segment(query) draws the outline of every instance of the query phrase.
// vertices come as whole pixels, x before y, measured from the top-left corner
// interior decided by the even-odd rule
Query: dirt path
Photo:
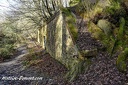
[[[21,58],[27,54],[28,54],[28,53],[27,49],[25,45],[22,46],[16,49],[18,50],[20,54],[18,54],[18,56],[11,60],[6,62],[0,63],[0,66],[7,66],[14,65],[20,63],[17,61],[21,59],[19,58]]]
[[[18,51],[20,51],[20,54],[18,56],[11,60],[7,62],[1,63],[0,64],[0,85],[51,85],[56,83],[59,81],[55,81],[58,79],[56,79],[57,75],[61,75],[61,74],[65,69],[62,64],[61,64],[50,56],[49,54],[44,54],[41,56],[40,57],[41,59],[39,60],[43,62],[38,63],[40,64],[35,65],[25,68],[25,67],[22,62],[23,62],[23,60],[24,56],[28,54],[28,52],[26,47],[25,45],[20,47],[19,46]],[[38,80],[18,80],[20,79],[13,80],[11,79],[18,78],[22,78],[20,77],[25,77],[30,78],[28,77],[41,78]],[[7,78],[8,76],[8,80]],[[43,51],[42,52],[43,54]]]
[[[20,59],[26,55],[28,54],[28,52],[26,47],[25,45],[20,47],[19,46],[18,51],[20,51],[20,54],[16,57],[10,61],[6,62],[0,63],[0,85],[35,85],[41,83],[43,84],[41,85],[45,85],[45,82],[46,84],[49,80],[50,79],[43,74],[39,72],[37,71],[39,70],[35,70],[37,69],[32,67],[25,69],[25,67],[23,65],[21,60]],[[13,79],[16,77],[20,78],[21,77],[23,76],[24,77],[39,77],[43,79],[35,81],[26,80],[28,81],[18,80],[19,79],[15,80],[12,80]],[[10,77],[11,80],[9,80],[7,79],[6,81],[5,77],[9,77],[8,78]]]

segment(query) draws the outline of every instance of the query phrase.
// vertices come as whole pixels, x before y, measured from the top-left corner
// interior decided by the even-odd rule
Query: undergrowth
[[[3,61],[7,59],[11,58],[11,57],[15,52],[15,45],[14,45],[16,40],[14,40],[16,39],[10,36],[7,36],[7,35],[1,32],[0,35],[0,48],[1,46],[0,51],[0,60]]]
[[[41,56],[44,56],[42,55],[48,53],[46,52],[43,53],[42,50],[37,51],[36,49],[36,51],[32,48],[28,49],[29,51],[30,52],[26,55],[25,56],[24,58],[26,58],[22,60],[24,60],[22,63],[26,68],[31,66],[34,65],[35,65],[41,61]]]

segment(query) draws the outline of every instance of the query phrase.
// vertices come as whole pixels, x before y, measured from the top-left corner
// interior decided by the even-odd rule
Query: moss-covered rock
[[[112,35],[112,24],[106,20],[102,19],[100,20],[99,20],[97,24],[100,28],[100,29],[104,31],[104,33],[108,36]]]
[[[92,37],[98,40],[101,40],[104,35],[105,37],[105,35],[101,29],[96,25],[92,22],[89,22],[88,27],[88,31],[91,33]]]
[[[106,48],[106,49],[110,54],[113,48],[113,46],[115,46],[114,43],[115,43],[115,39],[113,39],[113,35],[112,34],[108,36],[102,31],[104,30],[102,30],[96,25],[92,22],[90,22],[88,26],[88,31],[91,33],[92,37],[98,40],[100,40],[100,41],[104,46],[102,47]],[[114,47],[114,48],[115,48],[115,47]]]
[[[90,50],[82,50],[81,53],[83,56],[88,57],[92,57],[97,55],[97,49],[94,49]]]

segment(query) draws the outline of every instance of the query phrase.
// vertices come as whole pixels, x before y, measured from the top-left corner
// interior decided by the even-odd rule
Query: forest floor
[[[72,81],[72,85],[128,85],[128,62],[127,65],[127,72],[124,73],[120,72],[119,71],[116,66],[116,60],[118,56],[118,54],[114,54],[111,58],[109,54],[109,53],[105,52],[107,51],[102,50],[98,50],[98,52],[96,56],[94,57],[90,57],[89,59],[91,63],[91,64],[87,71],[86,71],[79,75],[79,76],[73,83]],[[78,37],[77,44],[79,47],[79,49],[85,50],[98,49],[98,48],[103,46],[100,42],[95,39],[91,37],[91,35],[87,30],[87,28],[86,21],[83,20],[82,23],[80,21],[83,19],[78,18],[77,17],[77,22],[78,26],[81,26],[81,28],[79,28],[79,33]]]

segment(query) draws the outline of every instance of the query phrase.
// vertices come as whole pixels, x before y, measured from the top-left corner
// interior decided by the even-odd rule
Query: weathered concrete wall
[[[73,56],[77,56],[78,55],[78,51],[72,40],[72,38],[68,29],[67,28],[64,15],[60,12],[59,12],[55,18],[41,29],[41,31],[42,37],[40,37],[44,39],[41,39],[41,43],[44,49],[46,46],[46,50],[50,53],[50,55],[59,61],[66,66],[69,67],[72,62],[73,62],[74,58]],[[45,40],[44,38],[45,36]]]

